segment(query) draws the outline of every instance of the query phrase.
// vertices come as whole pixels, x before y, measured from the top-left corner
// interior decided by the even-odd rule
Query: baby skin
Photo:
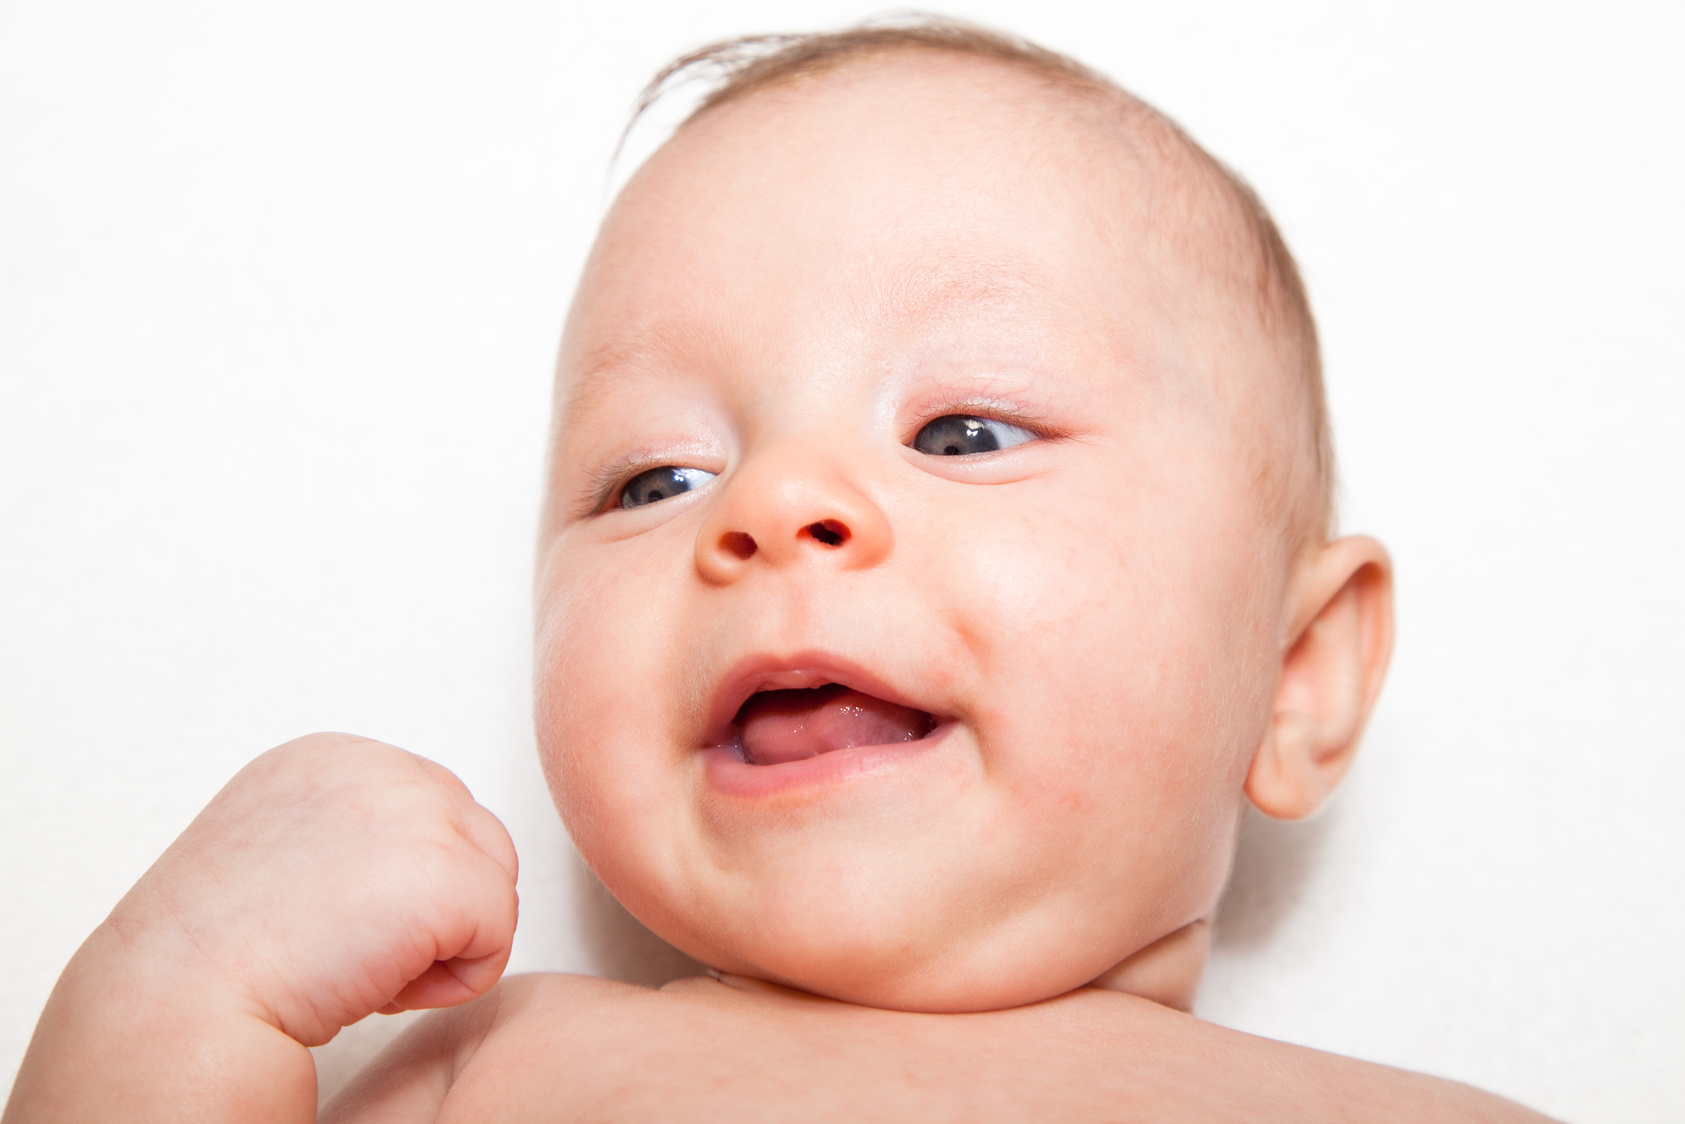
[[[1174,130],[1124,101],[1000,59],[923,48],[880,51],[751,90],[697,115],[634,176],[606,219],[566,328],[537,582],[537,717],[544,770],[580,853],[637,918],[717,973],[652,990],[577,976],[500,977],[516,924],[515,852],[501,826],[443,769],[398,749],[343,735],[317,735],[264,754],[231,782],[81,948],[54,991],[8,1105],[4,1123],[132,1120],[278,1122],[317,1119],[311,1047],[370,1013],[446,1006],[413,1028],[325,1110],[338,1122],[878,1119],[1537,1120],[1532,1112],[1465,1086],[1229,1031],[1188,1014],[1246,804],[1288,819],[1313,812],[1345,771],[1384,674],[1391,638],[1389,559],[1373,539],[1327,537],[1320,423],[1306,357],[1237,205]]]

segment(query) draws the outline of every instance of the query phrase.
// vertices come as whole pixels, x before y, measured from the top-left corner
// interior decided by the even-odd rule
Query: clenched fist
[[[53,993],[7,1107],[6,1123],[40,1119],[311,1119],[315,1083],[305,1047],[319,1044],[370,1013],[455,1005],[482,994],[497,981],[507,961],[516,923],[516,853],[504,828],[446,768],[391,746],[347,735],[318,733],[260,755],[233,779],[141,879],[78,953]],[[177,1066],[179,1081],[160,1080]]]

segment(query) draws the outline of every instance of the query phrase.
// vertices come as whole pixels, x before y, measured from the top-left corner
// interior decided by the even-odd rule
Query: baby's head
[[[1098,978],[1185,1005],[1248,800],[1277,817],[1308,815],[1343,773],[1380,683],[1391,639],[1388,561],[1371,539],[1329,540],[1331,467],[1313,326],[1293,263],[1254,196],[1158,113],[1068,61],[990,34],[931,24],[795,39],[752,58],[634,176],[609,213],[581,282],[562,345],[551,472],[538,575],[538,734],[551,787],[580,851],[612,892],[654,932],[711,966],[867,1004],[925,1010],[991,1009],[1049,997]]]

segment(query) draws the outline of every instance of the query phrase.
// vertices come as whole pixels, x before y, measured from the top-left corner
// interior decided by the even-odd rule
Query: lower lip
[[[741,761],[734,750],[721,745],[703,749],[705,776],[710,787],[721,794],[746,799],[762,799],[794,792],[836,786],[860,777],[903,766],[941,747],[953,723],[944,723],[919,740],[835,750],[807,758],[771,765],[754,765]]]

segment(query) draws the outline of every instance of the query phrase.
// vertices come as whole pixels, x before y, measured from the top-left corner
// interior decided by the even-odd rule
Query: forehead
[[[1153,287],[1142,252],[1144,181],[1138,159],[1075,104],[1075,95],[998,63],[927,55],[872,59],[849,71],[764,91],[706,112],[687,126],[635,176],[607,219],[576,301],[563,370],[586,379],[606,361],[651,348],[719,344],[735,332],[765,338],[794,323],[876,326],[1036,313],[1090,321],[1138,318]]]

